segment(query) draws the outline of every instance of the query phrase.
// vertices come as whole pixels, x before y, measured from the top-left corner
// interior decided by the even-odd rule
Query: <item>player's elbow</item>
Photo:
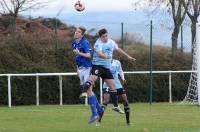
[[[118,47],[117,52],[122,53],[123,53],[123,51],[120,47],[119,49]]]
[[[91,59],[92,57],[91,53],[90,55],[89,53],[87,56],[88,59]]]
[[[104,54],[102,52],[98,52],[97,54],[99,57],[104,59],[105,58],[106,58]]]

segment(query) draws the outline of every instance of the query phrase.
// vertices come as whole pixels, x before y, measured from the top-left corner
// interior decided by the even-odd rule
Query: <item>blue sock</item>
[[[99,114],[103,112],[103,110],[96,97],[95,95],[96,105],[96,107]]]
[[[91,109],[92,115],[93,116],[99,115],[97,114],[97,110],[96,106],[97,104],[95,95],[88,97],[88,101]]]

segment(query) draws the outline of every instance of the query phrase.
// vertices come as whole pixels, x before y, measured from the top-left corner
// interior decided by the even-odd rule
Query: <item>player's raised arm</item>
[[[136,61],[136,59],[132,57],[123,50],[120,48],[119,49],[118,47],[117,52],[125,56],[130,60]]]
[[[111,59],[111,57],[107,56],[101,51],[100,51],[98,52],[97,53],[97,54],[100,58],[105,59]]]
[[[92,58],[91,53],[91,49],[89,44],[90,43],[86,41],[86,42],[83,43],[83,48],[84,52],[81,52],[77,49],[75,49],[74,53],[75,51],[75,55],[76,54],[84,57],[90,59]]]
[[[79,52],[78,54],[81,56],[85,57],[89,59],[91,59],[91,54],[89,53],[83,53]]]
[[[104,46],[100,43],[99,43],[98,39],[97,42],[95,44],[94,49],[98,57],[102,58],[103,59],[109,59],[112,58],[108,56],[104,53],[103,52],[102,46]]]

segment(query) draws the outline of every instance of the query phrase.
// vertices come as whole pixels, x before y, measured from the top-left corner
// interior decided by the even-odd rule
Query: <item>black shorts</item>
[[[110,70],[110,69],[105,68],[102,66],[97,65],[93,65],[91,71],[91,75],[95,75],[102,78],[103,80],[108,79],[114,79],[112,74]]]
[[[126,94],[126,90],[124,88],[120,88],[118,89],[117,90],[117,95],[119,95]],[[103,90],[103,94],[108,93],[109,93],[109,88],[103,88],[102,92]]]

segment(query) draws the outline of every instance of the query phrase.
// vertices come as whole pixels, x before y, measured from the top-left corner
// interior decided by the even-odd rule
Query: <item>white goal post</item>
[[[197,89],[198,93],[198,105],[200,105],[200,23],[197,23],[196,28],[196,40],[197,54],[197,85],[198,91]]]
[[[200,107],[200,23],[197,23],[196,26],[196,34],[195,39],[193,43],[193,58],[192,67],[192,71],[196,71],[194,72],[191,73],[191,74],[189,83],[187,93],[183,102],[184,104],[184,102],[194,104],[198,104]]]

